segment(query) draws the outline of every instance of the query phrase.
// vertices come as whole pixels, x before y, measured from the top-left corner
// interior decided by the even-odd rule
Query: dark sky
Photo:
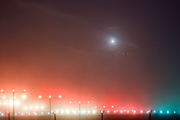
[[[180,0],[85,0],[0,0],[0,88],[6,90],[27,88],[27,94],[34,100],[40,94],[44,96],[61,94],[64,98],[64,102],[81,100],[84,101],[90,100],[97,105],[115,105],[122,108],[180,108],[180,99],[179,95],[180,89],[180,64],[179,60],[180,56],[179,48],[180,32]],[[128,56],[123,56],[123,53],[129,53]],[[114,45],[109,41],[115,40]]]

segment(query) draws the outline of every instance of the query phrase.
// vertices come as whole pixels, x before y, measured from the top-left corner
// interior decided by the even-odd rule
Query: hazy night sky
[[[179,50],[180,42],[180,0],[55,0],[0,0],[0,89],[8,90],[15,89],[28,89],[27,93],[32,99],[36,99],[39,94],[44,96],[49,95],[57,95],[61,94],[66,102],[70,100],[75,101],[80,100],[85,101],[89,100],[100,105],[104,104],[109,105],[113,104],[119,107],[134,108],[180,108],[180,99],[179,95],[180,89],[180,54]],[[116,52],[126,52],[130,53],[126,57]],[[109,41],[113,39],[115,40],[114,45]],[[109,28],[114,26],[114,30]]]

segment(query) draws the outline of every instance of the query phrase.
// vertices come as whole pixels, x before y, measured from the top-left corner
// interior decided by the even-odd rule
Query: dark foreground
[[[103,120],[149,120],[149,116],[148,114],[146,115],[105,115],[103,116]],[[153,115],[151,116],[151,120],[180,120],[180,116],[179,114],[173,115],[168,114],[170,115],[168,115],[162,114],[160,115]],[[15,116],[14,120],[50,120],[50,117],[48,116]],[[57,115],[56,120],[79,120],[79,116],[77,115]],[[99,115],[81,115],[80,120],[101,120],[101,116]],[[0,117],[0,120],[8,120],[8,117]],[[52,115],[51,120],[54,120],[54,118]],[[12,117],[9,119],[12,120]]]

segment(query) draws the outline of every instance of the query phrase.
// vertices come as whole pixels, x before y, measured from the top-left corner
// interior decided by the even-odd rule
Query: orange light
[[[87,102],[90,103],[90,101]]]
[[[7,111],[7,114],[9,114],[9,111]]]
[[[42,97],[41,95],[38,96],[40,100]]]
[[[60,98],[63,96],[59,95],[59,99]]]
[[[51,98],[51,96],[48,97]]]
[[[71,104],[73,102],[70,101],[69,103]]]
[[[1,89],[1,92],[3,92],[3,89]]]

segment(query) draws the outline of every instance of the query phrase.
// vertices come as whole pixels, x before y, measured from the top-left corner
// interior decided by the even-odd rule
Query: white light
[[[143,112],[141,109],[141,114]]]
[[[41,106],[41,109],[44,109],[44,106]]]
[[[12,105],[13,105],[13,101],[10,101],[9,104]]]
[[[114,43],[114,40],[111,40],[112,43]]]
[[[87,112],[90,113],[90,111]]]
[[[81,101],[78,102],[81,103]]]
[[[66,110],[66,113],[69,113],[69,110]]]
[[[29,108],[32,109],[32,107]]]
[[[47,113],[50,114],[50,112]]]
[[[90,101],[87,102],[90,103]]]
[[[21,113],[22,115],[24,114],[22,113]]]
[[[166,112],[169,113],[169,111]]]
[[[1,89],[1,92],[3,92],[3,89]]]
[[[156,113],[156,111],[153,112]]]
[[[60,98],[63,96],[59,95],[59,99]]]
[[[173,112],[176,113],[176,111]]]
[[[34,114],[37,115],[37,113]]]
[[[94,111],[93,109],[93,113],[96,113],[95,109]]]
[[[123,113],[122,109],[120,112]]]
[[[43,114],[43,112],[40,113]]]
[[[106,112],[109,113],[109,111]]]
[[[37,109],[38,109],[38,106],[34,107]]]
[[[64,110],[61,110],[62,115],[64,112]]]
[[[159,112],[162,113],[162,111]]]
[[[69,103],[71,104],[73,102],[70,101]]]
[[[27,114],[30,115],[30,113]]]
[[[111,107],[114,108],[114,106]]]
[[[2,113],[1,115],[3,116],[5,114]]]
[[[129,113],[129,111],[126,112]]]
[[[5,96],[3,96],[3,99],[5,99]]]
[[[6,105],[6,102],[4,102],[4,105]]]
[[[27,109],[26,105],[24,108],[25,109]]]
[[[16,101],[17,106],[19,103],[19,101]]]
[[[24,99],[27,97],[24,95],[21,97]]]
[[[14,114],[17,115],[17,113]]]

